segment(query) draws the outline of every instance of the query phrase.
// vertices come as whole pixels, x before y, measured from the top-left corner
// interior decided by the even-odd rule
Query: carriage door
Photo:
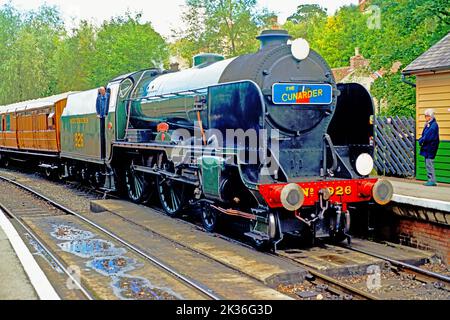
[[[39,129],[38,116],[39,112],[40,111],[36,110],[34,111],[30,111],[29,114],[30,128],[26,130],[30,130],[30,131],[27,135],[27,139],[29,144],[29,148],[31,149],[35,149],[35,150],[40,148],[39,143]]]

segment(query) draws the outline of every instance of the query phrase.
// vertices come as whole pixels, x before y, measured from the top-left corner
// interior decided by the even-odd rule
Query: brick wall
[[[435,252],[442,257],[444,263],[450,266],[450,230],[449,226],[433,223],[404,218],[398,222],[397,229],[397,233],[399,237],[400,243],[406,245],[417,248]]]

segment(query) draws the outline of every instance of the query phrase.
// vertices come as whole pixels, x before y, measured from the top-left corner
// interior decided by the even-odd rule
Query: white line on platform
[[[409,196],[394,194],[393,199],[392,199],[394,202],[413,205],[416,206],[421,206],[419,207],[434,209],[446,212],[450,212],[450,203],[444,201],[413,197]]]
[[[61,300],[46,276],[35,260],[33,256],[17,232],[14,227],[1,210],[0,211],[0,226],[3,230],[8,238],[24,269],[29,279],[37,294],[41,300]]]

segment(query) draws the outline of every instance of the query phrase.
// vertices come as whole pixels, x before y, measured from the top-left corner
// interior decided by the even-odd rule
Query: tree
[[[298,6],[296,12],[288,18],[284,28],[289,31],[290,35],[296,38],[301,38],[306,39],[310,41],[314,39],[319,38],[319,33],[323,30],[325,25],[327,22],[327,15],[326,11],[319,6],[315,5],[308,4]]]
[[[228,57],[245,54],[256,51],[259,45],[256,38],[261,28],[269,25],[274,15],[269,10],[256,10],[257,0],[187,0],[187,8],[183,13],[182,18],[186,26],[186,30],[177,33],[176,36],[180,39],[174,47],[177,53],[188,60],[198,53],[208,51],[222,54]]]
[[[45,57],[42,51],[39,47],[39,41],[35,35],[25,29],[18,33],[18,37],[10,51],[9,57],[3,62],[0,77],[0,81],[2,84],[2,96],[4,103],[11,103],[15,101],[21,101],[36,98],[44,95],[48,92],[49,82],[44,72],[45,66]]]
[[[305,23],[313,21],[316,19],[322,20],[326,19],[327,15],[327,14],[326,10],[322,8],[318,5],[316,4],[307,4],[303,5],[299,5],[297,8],[297,11],[286,20],[290,21],[295,24]]]
[[[168,52],[168,47],[165,41],[152,27],[149,23],[144,23],[140,22],[141,17],[140,13],[133,16],[128,12],[126,15],[117,17],[103,23],[97,34],[97,39],[95,43],[95,52],[93,55],[93,63],[90,78],[90,83],[96,86],[105,85],[108,81],[117,76],[130,72],[152,67],[162,67],[168,64],[169,53]]]
[[[15,40],[17,36],[17,34],[21,27],[21,18],[19,13],[14,7],[9,4],[7,4],[0,7],[0,61],[3,61]]]
[[[17,38],[18,33],[20,30],[22,21],[19,13],[11,4],[5,4],[0,9],[0,105],[7,103],[9,101],[8,98],[7,91],[9,90],[10,84],[7,80],[8,72],[8,68],[5,63],[5,61],[10,60],[11,51],[15,42]]]
[[[364,49],[371,61],[372,69],[377,70],[381,67],[388,71],[394,61],[401,61],[404,68],[427,50],[450,31],[450,11],[447,0],[402,0],[387,3],[381,0],[372,0],[370,4],[378,6],[381,10],[382,24],[380,29],[367,33]],[[372,89],[372,94],[379,100],[383,99],[389,107],[384,113],[395,115],[415,115],[415,90],[410,86],[402,82],[400,73],[388,74],[376,80]]]
[[[58,11],[55,7],[44,5],[34,11],[29,12],[23,16],[20,23],[16,22],[14,23],[20,27],[14,33],[8,48],[7,54],[0,64],[0,89],[2,103],[31,99],[51,95],[55,90],[57,80],[55,73],[55,67],[53,60],[55,51],[61,40],[61,36],[64,29],[63,24]]]
[[[165,41],[152,27],[149,23],[142,23],[140,14],[133,16],[129,13],[106,21],[98,29],[84,20],[69,34],[66,30],[60,13],[55,7],[44,5],[34,11],[19,12],[11,5],[0,6],[0,105],[47,96],[67,91],[84,90],[105,84],[118,75],[151,67],[161,67],[168,63],[168,48]]]
[[[400,60],[404,68],[443,37],[450,31],[450,9],[448,5],[448,0],[401,0],[397,1],[369,0],[366,6],[373,6],[380,14],[380,28],[373,27],[368,23],[373,17],[373,13],[362,13],[357,6],[346,6],[341,8],[332,16],[326,18],[317,12],[318,8],[313,6],[299,6],[298,10],[289,18],[284,27],[295,37],[302,37],[308,40],[312,48],[319,52],[332,67],[348,66],[349,57],[353,56],[355,46],[359,47],[363,55],[371,61],[370,68],[374,72],[381,69],[390,70],[393,63]],[[372,88],[372,93],[379,101],[383,100],[388,106],[386,113],[409,115],[414,114],[415,104],[415,90],[402,82],[400,72],[394,73],[387,72],[383,77],[376,80]]]
[[[380,110],[380,114],[390,116],[395,115],[413,117],[415,116],[415,90],[411,86],[407,85],[401,81],[401,73],[388,73],[381,78],[378,78],[372,86],[371,91],[371,95],[379,101],[387,104],[387,108],[383,108]]]
[[[81,21],[80,25],[72,31],[72,36],[67,36],[57,49],[54,60],[56,76],[58,80],[56,90],[58,92],[62,92],[78,90],[87,90],[93,86],[92,79],[93,78],[92,71],[94,65],[95,45],[96,29],[86,21]]]

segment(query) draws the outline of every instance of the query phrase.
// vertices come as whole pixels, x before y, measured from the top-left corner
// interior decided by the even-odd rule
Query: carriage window
[[[10,115],[6,115],[6,131],[10,131]]]
[[[51,114],[47,115],[47,129],[50,130],[54,130],[55,128],[55,113],[49,113]]]

